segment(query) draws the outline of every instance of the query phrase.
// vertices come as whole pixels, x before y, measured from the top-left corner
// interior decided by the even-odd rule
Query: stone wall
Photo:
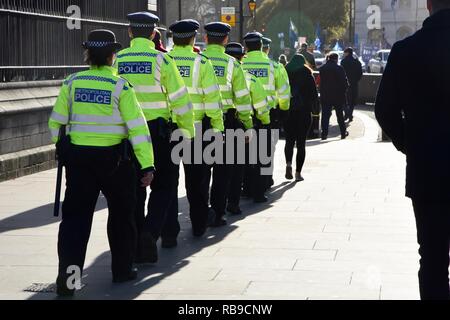
[[[57,96],[61,85],[61,81],[37,81],[35,82],[1,83],[0,86],[0,181],[14,178],[52,168],[55,164],[54,146],[51,144],[50,135],[48,129],[48,119]]]

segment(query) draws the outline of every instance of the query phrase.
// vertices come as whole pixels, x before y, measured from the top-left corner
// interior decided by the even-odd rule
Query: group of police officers
[[[174,48],[168,53],[159,52],[152,41],[159,18],[148,11],[128,14],[131,46],[123,50],[110,30],[94,30],[84,44],[90,69],[71,75],[65,80],[49,121],[53,141],[57,144],[57,152],[66,169],[66,189],[58,240],[59,270],[57,281],[57,293],[61,296],[73,296],[75,289],[71,276],[74,268],[83,269],[84,261],[97,199],[101,190],[107,200],[109,212],[107,231],[111,250],[113,282],[119,283],[137,279],[135,264],[158,262],[157,240],[161,238],[161,247],[166,248],[176,247],[180,226],[178,220],[178,197],[179,163],[172,162],[171,153],[178,141],[172,141],[173,131],[180,130],[183,134],[183,139],[192,143],[209,129],[220,135],[238,129],[259,133],[264,129],[271,130],[271,115],[277,108],[288,111],[291,97],[288,77],[284,67],[271,60],[267,53],[270,41],[257,32],[248,33],[244,38],[246,50],[240,43],[228,43],[231,27],[227,24],[216,22],[205,25],[207,48],[201,55],[193,50],[200,23],[190,19],[178,21],[170,26],[174,41]],[[267,201],[265,193],[273,182],[272,178],[261,174],[262,163],[255,165],[217,163],[210,165],[203,161],[195,161],[196,154],[191,153],[192,161],[183,162],[193,235],[198,238],[204,235],[208,227],[226,226],[225,213],[242,214],[239,204],[242,191],[259,203]],[[148,185],[151,189],[147,209],[146,202]],[[270,135],[266,144],[273,145]],[[65,128],[65,134],[61,135],[61,128]],[[202,142],[204,149],[209,142]],[[228,148],[224,142],[224,154]]]

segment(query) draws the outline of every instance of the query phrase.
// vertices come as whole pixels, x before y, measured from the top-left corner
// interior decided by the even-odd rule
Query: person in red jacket
[[[164,46],[163,42],[162,41],[162,36],[160,30],[156,29],[155,30],[155,35],[152,41],[156,44],[155,45],[156,50],[160,51],[161,52],[166,53],[168,52]]]

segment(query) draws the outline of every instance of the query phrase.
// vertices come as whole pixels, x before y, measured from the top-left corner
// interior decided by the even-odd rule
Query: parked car
[[[320,51],[318,50],[314,50],[313,53],[315,60],[316,64],[316,68],[319,68],[325,63],[326,59],[325,55]]]
[[[368,62],[367,72],[372,73],[382,73],[385,69],[388,59],[390,52],[390,50],[381,50],[377,52],[377,54]]]

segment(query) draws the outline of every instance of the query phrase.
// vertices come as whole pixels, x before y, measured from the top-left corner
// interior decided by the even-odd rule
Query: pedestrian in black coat
[[[345,71],[338,63],[339,56],[336,54],[330,54],[327,63],[320,68],[320,90],[322,109],[322,140],[326,140],[328,136],[329,122],[333,108],[335,109],[341,133],[341,138],[344,139],[348,136],[343,112],[346,104],[346,93],[349,86]]]
[[[431,15],[423,24],[423,28],[407,39],[397,42],[393,47],[380,86],[376,103],[376,116],[383,130],[392,140],[396,148],[405,154],[407,159],[406,186],[406,195],[412,199],[417,223],[418,240],[420,247],[419,252],[421,256],[419,276],[421,299],[449,299],[450,295],[448,272],[449,263],[450,215],[450,75],[450,0],[428,0],[428,5]]]
[[[344,59],[341,61],[341,65],[344,69],[346,73],[350,86],[347,92],[347,106],[345,118],[352,122],[353,120],[353,116],[354,108],[357,102],[359,88],[359,83],[363,75],[363,71],[361,62],[353,56],[353,48],[347,48],[344,52]]]
[[[292,162],[295,144],[297,147],[296,170],[295,178],[297,182],[304,180],[301,174],[306,155],[306,139],[311,126],[312,120],[311,116],[313,105],[317,102],[318,96],[317,90],[314,78],[312,74],[312,70],[307,66],[307,62],[304,56],[300,54],[296,54],[286,67],[288,73],[291,89],[292,98],[289,113],[284,125],[286,136],[285,154],[287,167],[286,168],[286,179],[290,180],[294,178],[292,170]]]

